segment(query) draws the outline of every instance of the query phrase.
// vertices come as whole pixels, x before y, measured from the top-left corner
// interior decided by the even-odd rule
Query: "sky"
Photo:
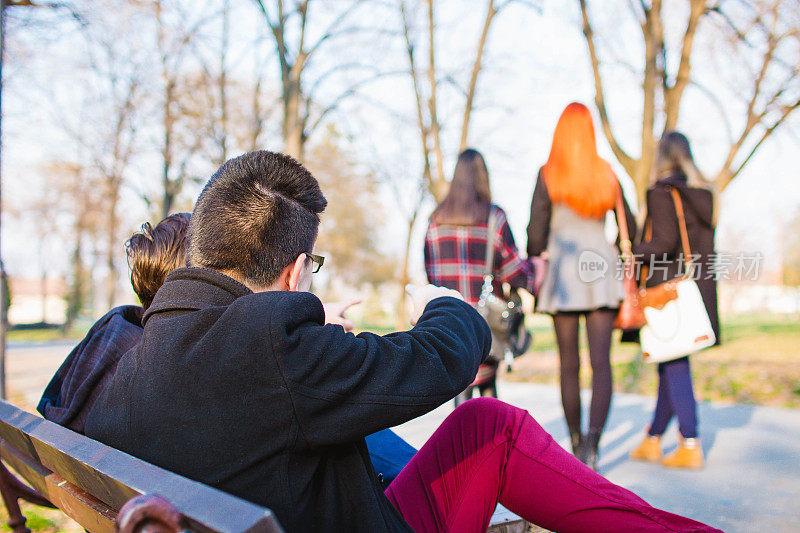
[[[469,144],[484,153],[489,169],[494,201],[505,209],[519,246],[523,248],[536,172],[547,157],[553,129],[563,108],[572,101],[584,102],[593,110],[594,90],[585,42],[580,30],[577,2],[544,1],[540,11],[515,4],[495,17],[479,85]],[[24,213],[26,205],[42,185],[41,166],[70,145],[45,108],[53,103],[41,100],[62,98],[66,106],[77,100],[86,81],[69,64],[70,55],[81,51],[60,43],[52,61],[32,55],[15,58],[34,66],[30,70],[11,64],[5,74],[25,71],[27,79],[14,81],[4,95],[3,182],[4,208],[2,249],[10,274],[27,274],[38,262],[34,227],[30,217],[9,216],[9,212]],[[399,200],[387,186],[380,191],[384,225],[380,230],[382,249],[399,255],[405,227],[403,205],[411,195],[410,185],[421,171],[419,135],[414,126],[414,107],[410,85],[405,77],[389,77],[366,86],[360,96],[348,100],[331,118],[350,140],[349,150],[372,166],[378,165],[402,186]],[[722,195],[717,244],[719,250],[761,251],[774,269],[780,255],[782,225],[800,208],[800,187],[797,180],[800,163],[800,116],[796,116],[772,137]],[[598,29],[614,25],[619,31],[599,43],[608,60],[613,52],[615,63],[606,69],[606,91],[611,118],[623,146],[633,154],[637,154],[641,107],[637,78],[623,64],[638,58],[641,37],[622,0],[605,0],[604,8],[613,3],[615,8],[592,11]],[[466,76],[483,16],[483,2],[444,0],[437,4],[437,54],[441,69],[460,82]],[[688,88],[679,127],[692,141],[696,162],[707,175],[716,175],[725,147],[723,123],[702,91]],[[456,156],[463,100],[457,91],[445,86],[440,95],[446,174],[451,175]],[[723,89],[723,105],[732,109],[737,104],[715,74],[720,65],[708,58],[716,44],[699,39],[692,72]],[[412,273],[421,278],[424,222],[434,205],[427,201],[413,235]],[[358,55],[371,60],[376,53],[399,62],[397,69],[406,68],[395,46],[359,43]],[[126,224],[133,228],[147,212],[133,190],[124,193]],[[64,270],[67,255],[60,242],[51,242],[45,254],[51,270]],[[234,33],[241,37],[255,32],[256,16],[234,17]],[[398,21],[370,11],[360,14],[364,23],[396,29]],[[616,162],[603,136],[598,131],[598,150],[613,165],[624,184],[630,185],[623,170]],[[347,71],[320,95],[329,98],[347,81]],[[339,46],[332,42],[330,51],[312,68],[325,69]],[[681,20],[683,2],[672,1],[674,21]],[[246,75],[247,49],[241,51],[242,76]],[[141,163],[141,172],[152,172],[147,163]],[[233,2],[239,10],[251,8]],[[467,5],[480,7],[473,10],[463,9]]]

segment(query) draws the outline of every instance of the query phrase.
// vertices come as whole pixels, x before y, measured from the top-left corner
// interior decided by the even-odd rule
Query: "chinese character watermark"
[[[631,254],[634,261],[634,275],[638,280],[644,275],[644,281],[672,279],[682,275],[689,275],[693,280],[736,281],[757,281],[762,271],[764,256],[763,252],[728,252],[722,251],[706,255],[693,254],[687,258],[683,254],[673,255],[664,254],[658,255]],[[585,283],[594,283],[613,274],[613,279],[620,280],[624,278],[624,263],[622,259],[618,260],[612,270],[607,259],[594,250],[585,250],[580,253],[578,260],[578,278]]]

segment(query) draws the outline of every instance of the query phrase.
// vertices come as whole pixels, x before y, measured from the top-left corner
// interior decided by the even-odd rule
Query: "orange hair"
[[[542,170],[548,193],[552,202],[566,204],[580,215],[589,218],[602,218],[606,212],[614,207],[619,181],[608,163],[597,154],[594,129],[590,112],[586,106],[573,102],[568,105],[561,115],[555,129],[550,155]]]

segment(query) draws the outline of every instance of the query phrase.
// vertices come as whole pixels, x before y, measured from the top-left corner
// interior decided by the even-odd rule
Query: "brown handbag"
[[[674,187],[669,189],[674,202],[677,216],[685,267],[683,275],[650,288],[644,288],[644,281],[646,277],[646,267],[642,267],[642,286],[639,292],[639,303],[642,309],[646,307],[661,309],[670,301],[677,299],[677,286],[679,282],[693,276],[693,261],[685,219],[682,201],[678,192]],[[653,229],[649,226],[648,233]]]
[[[615,209],[617,215],[620,237],[620,245],[624,262],[623,283],[624,297],[614,323],[615,328],[626,330],[633,330],[641,328],[647,323],[640,300],[637,284],[634,259],[631,250],[631,241],[628,231],[626,214],[624,208],[621,188],[618,188]]]

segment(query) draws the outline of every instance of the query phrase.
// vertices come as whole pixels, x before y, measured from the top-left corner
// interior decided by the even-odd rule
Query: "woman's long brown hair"
[[[176,268],[186,266],[186,253],[188,229],[190,217],[190,213],[179,213],[170,215],[154,226],[149,223],[143,224],[140,231],[134,233],[125,245],[129,266],[131,270],[131,283],[145,310],[149,307],[157,290],[163,285],[166,275]]]
[[[431,222],[442,225],[455,225],[468,226],[486,223],[488,219],[491,202],[491,193],[489,184],[488,171],[483,156],[477,151],[473,149],[466,149],[459,155],[448,193],[432,214],[430,218]]]
[[[608,210],[613,209],[619,183],[609,164],[597,154],[595,134],[590,111],[583,104],[573,102],[565,108],[556,126],[549,158],[542,168],[543,175],[551,201],[566,204],[580,215],[589,218],[602,218]]]

